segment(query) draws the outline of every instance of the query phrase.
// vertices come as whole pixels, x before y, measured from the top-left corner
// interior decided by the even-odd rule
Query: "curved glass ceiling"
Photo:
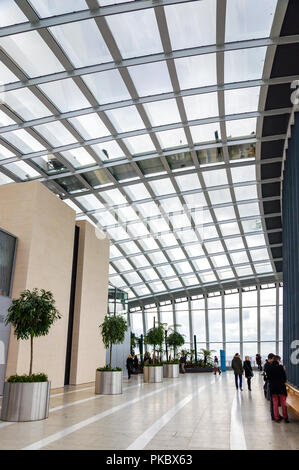
[[[216,284],[220,289],[228,282],[238,284],[249,278],[258,282],[266,276],[276,275],[265,226],[260,185],[261,165],[259,120],[264,113],[260,97],[261,88],[267,86],[264,73],[271,28],[279,16],[276,0],[227,0],[225,13],[222,3],[215,0],[187,1],[119,1],[75,0],[43,2],[36,0],[25,1],[2,0],[0,7],[0,72],[1,76],[0,135],[0,184],[39,179],[76,211],[78,220],[87,219],[105,232],[111,240],[110,284],[128,292],[130,299],[156,296],[200,287],[204,290]]]

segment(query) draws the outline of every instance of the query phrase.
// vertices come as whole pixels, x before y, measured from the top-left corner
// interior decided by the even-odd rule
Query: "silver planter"
[[[163,374],[164,378],[178,378],[179,376],[179,364],[163,364]]]
[[[48,418],[49,410],[49,405],[51,382],[13,383],[5,382],[4,386],[1,416],[1,420],[16,422],[34,421],[41,420]]]
[[[163,366],[144,366],[144,371],[143,369],[144,375],[144,382],[151,383],[158,383],[163,381]]]
[[[95,393],[98,394],[111,395],[118,394],[122,394],[122,371],[100,371],[96,371]]]

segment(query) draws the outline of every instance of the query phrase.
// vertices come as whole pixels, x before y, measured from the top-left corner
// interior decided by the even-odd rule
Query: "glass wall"
[[[282,354],[282,286],[278,283],[231,290],[186,298],[165,301],[158,305],[153,304],[143,307],[143,311],[135,308],[130,311],[131,328],[137,335],[144,334],[153,324],[153,317],[170,326],[175,325],[176,330],[184,335],[185,341],[184,349],[194,349],[194,335],[196,336],[197,350],[204,348],[214,350],[219,357],[220,349],[225,349],[227,364],[229,365],[235,353],[240,353],[243,359],[248,355],[253,362],[257,353],[261,354],[264,361],[269,352]]]

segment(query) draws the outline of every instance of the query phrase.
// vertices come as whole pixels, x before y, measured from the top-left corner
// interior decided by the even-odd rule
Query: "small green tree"
[[[203,349],[200,349],[200,355],[201,353],[204,357],[204,363],[205,367],[208,361],[211,362],[212,359],[211,356],[212,353],[216,351],[215,350],[211,350],[205,349],[201,348]]]
[[[55,301],[52,293],[43,289],[39,290],[36,288],[31,291],[27,289],[21,293],[18,299],[14,299],[8,310],[8,314],[5,320],[6,325],[11,324],[14,329],[14,333],[18,340],[28,340],[30,337],[30,360],[29,375],[32,376],[33,358],[33,341],[34,337],[46,336],[49,332],[50,328],[55,321],[61,318],[61,316],[55,306]]]
[[[128,327],[126,320],[120,315],[106,315],[104,321],[100,326],[102,338],[104,344],[106,348],[110,350],[109,364],[109,368],[111,368],[112,352],[112,348],[113,344],[119,344],[123,343],[125,336],[125,332],[127,331]]]
[[[175,331],[174,331],[167,337],[167,341],[166,339],[168,345],[173,348],[174,358],[175,360],[176,355],[176,351],[178,347],[182,346],[185,342],[184,338],[179,332]]]
[[[164,339],[164,329],[162,324],[158,322],[158,326],[155,326],[155,320],[154,322],[154,327],[149,330],[146,335],[144,340],[145,344],[154,346],[153,347],[153,363],[155,364],[156,347],[159,346],[161,347]]]

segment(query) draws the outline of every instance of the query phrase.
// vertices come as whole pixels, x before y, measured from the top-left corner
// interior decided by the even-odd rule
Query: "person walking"
[[[236,353],[232,361],[232,368],[234,372],[235,376],[235,383],[237,391],[238,389],[238,378],[239,380],[239,386],[241,391],[243,391],[242,384],[242,380],[243,370],[242,361],[239,353]]]
[[[264,381],[265,379],[264,390],[265,398],[270,401],[270,412],[272,421],[274,421],[275,420],[273,407],[273,403],[272,396],[270,390],[270,384],[268,375],[268,371],[270,367],[273,362],[275,356],[273,353],[269,353],[268,356],[267,360],[264,366]]]
[[[181,352],[180,362],[181,370],[184,375],[186,373],[185,368],[186,360],[186,356],[182,353]]]
[[[137,374],[138,371],[138,366],[139,364],[137,355],[135,355],[133,360],[133,364],[134,370]]]
[[[256,354],[256,363],[258,367],[258,370],[262,371],[262,359],[260,354]]]
[[[128,372],[128,379],[132,378],[131,377],[131,373],[133,372],[134,365],[133,364],[133,359],[131,354],[129,354],[127,359],[126,361],[126,365]]]
[[[279,355],[275,355],[271,364],[268,368],[267,375],[269,382],[270,388],[270,392],[272,397],[273,405],[273,409],[275,422],[279,423],[283,417],[285,422],[289,424],[286,402],[287,392],[285,384],[287,380],[286,373],[284,367],[280,363],[281,359]],[[279,400],[282,408],[282,418],[279,414]]]
[[[247,380],[248,390],[251,391],[251,380],[253,376],[253,372],[251,364],[250,357],[249,356],[245,356],[245,360],[243,364],[243,368],[245,373],[245,376]]]
[[[218,358],[216,355],[214,358],[213,367],[214,365],[214,375],[218,374],[217,373],[218,370],[220,376],[221,373],[221,370],[220,370]]]

